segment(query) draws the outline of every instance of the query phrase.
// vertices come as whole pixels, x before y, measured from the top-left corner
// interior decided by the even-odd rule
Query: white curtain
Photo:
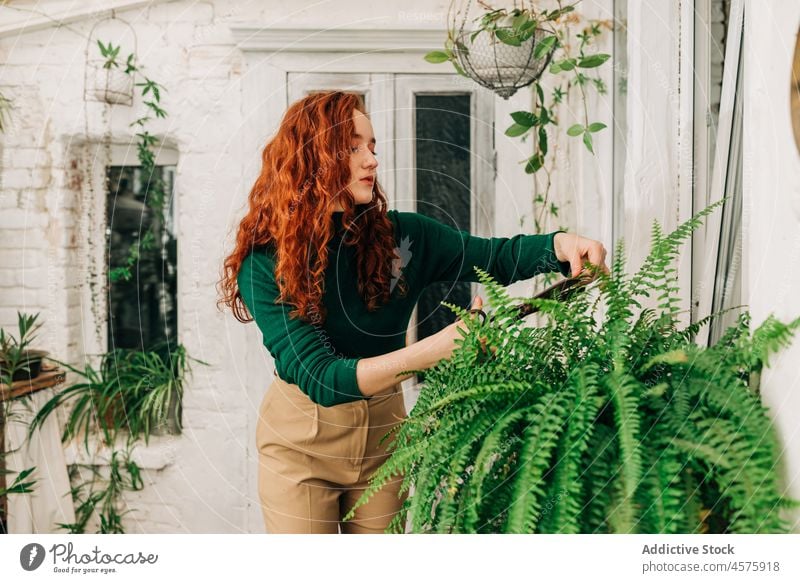
[[[6,457],[6,468],[15,472],[6,476],[7,485],[13,483],[17,473],[31,467],[36,468],[26,481],[37,480],[30,494],[8,494],[8,530],[10,534],[49,533],[64,533],[68,531],[58,528],[57,523],[74,523],[75,516],[64,452],[60,439],[61,429],[56,412],[51,414],[40,429],[33,434],[30,440],[26,440],[28,423],[32,417],[54,393],[52,388],[32,393],[27,404],[25,399],[18,399],[10,403],[6,424],[6,451],[17,450]]]

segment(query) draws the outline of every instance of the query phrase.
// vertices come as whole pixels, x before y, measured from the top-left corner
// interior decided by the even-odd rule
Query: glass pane
[[[743,192],[742,177],[743,155],[743,63],[743,51],[739,50],[738,63],[731,63],[732,67],[738,64],[730,144],[727,164],[724,196],[730,199],[724,203],[712,305],[712,313],[742,305],[741,288],[742,234],[742,214]],[[728,327],[735,324],[742,309],[737,309],[726,313],[711,321],[709,332],[709,345],[716,343]]]
[[[724,68],[725,64],[724,60],[730,12],[730,0],[711,0],[711,20],[707,33],[710,37],[709,55],[710,61],[710,83],[708,99],[708,148],[707,152],[709,171],[709,177],[712,170],[718,127]]]
[[[454,228],[469,231],[471,226],[470,133],[470,94],[454,95],[417,95],[415,99],[416,191],[418,212]],[[438,331],[454,321],[455,315],[449,308],[439,305],[440,300],[466,307],[470,304],[471,284],[467,282],[448,283],[442,282],[430,285],[420,297],[417,314],[417,341]]]
[[[146,184],[140,168],[132,166],[110,166],[107,173],[109,184],[106,241],[109,274],[128,263],[132,248],[139,251],[139,259],[131,265],[129,278],[109,281],[108,312],[108,351],[118,348],[151,350],[164,342],[171,346],[177,341],[177,246],[175,227],[173,187],[175,166],[157,166],[151,180],[162,180],[166,198],[163,218],[145,203]],[[153,234],[153,244],[148,248],[143,242],[148,232]]]

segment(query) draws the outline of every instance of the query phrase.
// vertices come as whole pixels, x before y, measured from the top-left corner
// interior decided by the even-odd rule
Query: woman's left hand
[[[583,237],[572,233],[558,232],[553,239],[555,255],[559,261],[570,263],[573,278],[577,277],[584,269],[583,265],[585,261],[600,267],[604,273],[608,274],[609,270],[605,263],[607,251],[601,242]]]

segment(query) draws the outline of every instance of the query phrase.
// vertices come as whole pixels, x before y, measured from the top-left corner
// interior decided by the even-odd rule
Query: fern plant
[[[469,327],[453,356],[425,372],[426,386],[406,420],[384,437],[392,454],[372,477],[370,485],[344,520],[394,476],[403,476],[402,492],[410,493],[387,531],[403,532],[408,518],[414,533],[616,533],[787,532],[790,526],[780,510],[798,503],[783,495],[778,440],[766,410],[749,381],[767,362],[769,355],[789,343],[800,318],[786,325],[771,316],[750,335],[750,317],[745,311],[717,344],[707,348],[695,344],[692,337],[718,313],[687,327],[680,328],[677,271],[673,266],[681,244],[722,201],[710,206],[666,236],[657,223],[653,223],[651,251],[637,274],[626,275],[622,239],[617,243],[614,263],[608,275],[590,266],[597,278],[584,291],[563,301],[549,299],[526,300],[544,315],[542,327],[524,326],[508,293],[484,271],[475,268],[494,311],[485,322],[471,319],[464,309],[446,303]],[[482,339],[498,350],[492,355],[481,349]],[[656,299],[657,308],[642,307],[644,297]]]

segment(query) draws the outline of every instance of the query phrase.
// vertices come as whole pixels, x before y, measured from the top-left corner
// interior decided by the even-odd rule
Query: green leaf
[[[542,88],[540,84],[536,82],[535,86],[539,102],[544,104],[544,93]]]
[[[552,62],[549,68],[549,72],[552,74],[557,74],[561,72],[562,70],[558,62]]]
[[[551,123],[551,119],[548,109],[543,106],[540,109],[539,115],[540,125],[545,125]]]
[[[577,63],[578,67],[585,68],[592,68],[600,66],[604,63],[610,58],[610,54],[595,54],[583,58]]]
[[[587,132],[586,131],[583,135],[583,141],[589,151],[594,154],[593,150],[592,141],[592,137],[591,133]]]
[[[568,58],[562,60],[558,63],[561,69],[565,71],[569,71],[574,69],[577,63],[576,58]]]
[[[520,111],[515,111],[510,114],[515,123],[527,127],[533,127],[539,123],[536,115],[532,113],[527,111],[522,110]]]
[[[530,127],[522,125],[515,123],[510,126],[505,130],[505,135],[509,137],[518,137],[524,134],[529,131]]]
[[[525,167],[525,173],[532,174],[538,171],[543,166],[544,160],[543,156],[539,152],[529,159]]]
[[[537,44],[534,50],[534,56],[536,59],[540,59],[549,53],[554,47],[556,43],[557,39],[555,35],[550,35],[545,38]]]
[[[547,20],[550,21],[557,19],[563,15],[573,11],[574,9],[574,5],[570,5],[560,9],[556,9],[547,15]]]
[[[682,349],[676,349],[671,351],[659,354],[651,358],[642,366],[641,371],[645,371],[658,364],[666,364],[671,365],[680,364],[684,364],[689,361],[689,357],[686,351]]]
[[[461,76],[469,78],[468,77],[468,76],[456,60],[452,61],[453,66],[458,74]]]
[[[527,15],[523,13],[521,13],[515,17],[512,26],[515,30],[520,31],[529,21]]]
[[[520,38],[513,29],[507,28],[498,28],[495,32],[498,39],[505,44],[516,47],[521,46],[521,42]]]
[[[607,126],[604,124],[600,122],[594,122],[588,126],[588,131],[593,133],[601,130],[606,128]]]
[[[572,136],[577,136],[585,132],[585,127],[581,124],[573,124],[567,131],[567,135]]]
[[[425,60],[431,63],[435,64],[442,63],[449,60],[448,54],[443,51],[432,51],[425,55]]]
[[[459,53],[466,55],[470,54],[469,48],[463,43],[459,41],[455,41],[455,47]],[[449,49],[445,52],[450,56],[453,55],[453,51]]]
[[[547,154],[548,148],[548,144],[547,133],[544,127],[540,127],[538,132],[539,142],[539,147],[540,151],[543,156]]]

